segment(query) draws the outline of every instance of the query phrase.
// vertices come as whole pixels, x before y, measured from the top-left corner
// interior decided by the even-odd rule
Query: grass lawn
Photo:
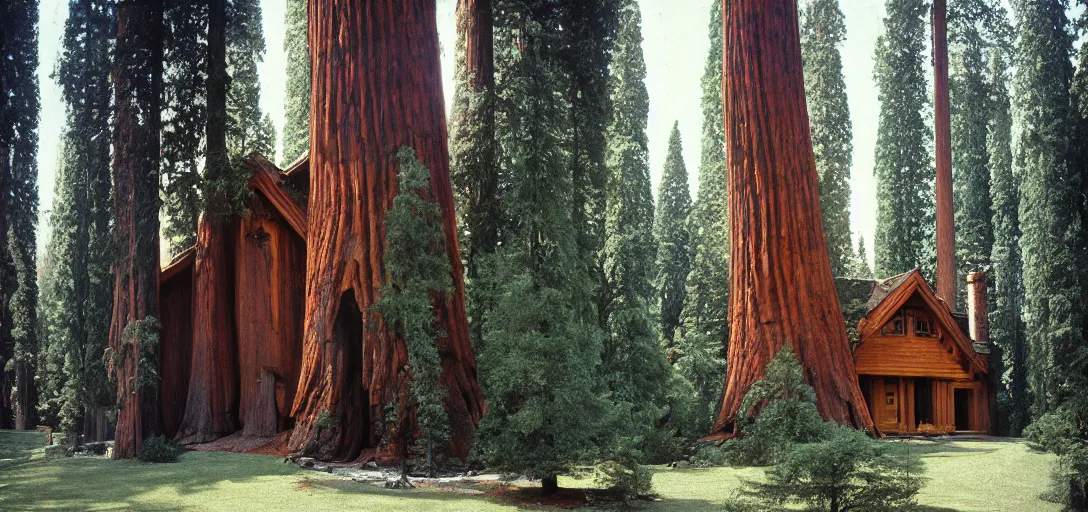
[[[432,490],[391,491],[300,468],[277,457],[216,452],[188,452],[175,464],[148,464],[136,461],[115,461],[98,458],[47,459],[42,452],[43,433],[0,431],[0,510],[220,510],[234,512],[253,510],[268,512],[277,510],[454,511],[517,510],[500,499]],[[1053,457],[1032,452],[1022,443],[1013,441],[989,442],[964,441],[949,443],[912,442],[907,445],[922,454],[928,479],[919,500],[932,511],[1032,511],[1061,510],[1057,505],[1038,500],[1038,495],[1045,490]],[[662,499],[637,508],[653,511],[719,510],[722,501],[741,485],[741,479],[758,479],[763,471],[753,468],[670,469],[658,466],[653,482]],[[589,484],[561,477],[559,485],[567,487]]]

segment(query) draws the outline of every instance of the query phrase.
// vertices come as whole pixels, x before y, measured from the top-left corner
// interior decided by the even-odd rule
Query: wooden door
[[[891,378],[885,378],[883,381],[883,391],[880,403],[878,405],[882,410],[880,416],[880,430],[887,432],[898,432],[900,429],[899,412],[900,400],[899,379]]]

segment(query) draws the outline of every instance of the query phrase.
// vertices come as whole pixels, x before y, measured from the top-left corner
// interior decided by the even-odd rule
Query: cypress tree
[[[813,144],[819,181],[821,208],[833,275],[844,276],[848,274],[853,257],[849,212],[850,192],[850,168],[852,160],[852,131],[839,47],[845,39],[846,33],[845,21],[837,0],[812,0],[804,6],[800,30],[806,92]]]
[[[934,214],[933,171],[931,157],[932,134],[925,121],[924,114],[929,104],[928,87],[925,75],[926,27],[927,2],[923,0],[888,0],[886,6],[887,14],[884,20],[884,34],[877,39],[874,75],[879,89],[880,110],[875,157],[875,172],[877,180],[877,227],[875,237],[875,271],[878,276],[889,276],[921,267],[928,269],[933,266],[934,235],[932,227]]]
[[[993,85],[991,89],[991,113],[987,143],[991,182],[990,190],[994,215],[992,221],[994,240],[991,256],[993,268],[993,308],[990,314],[990,337],[1001,350],[1005,373],[1001,378],[1007,413],[1003,414],[1009,435],[1019,436],[1030,419],[1027,379],[1027,349],[1021,312],[1024,301],[1021,254],[1019,244],[1021,234],[1018,211],[1020,200],[1020,177],[1013,173],[1012,142],[1012,122],[1009,92],[1006,85],[1009,79],[1008,60],[1001,52],[992,52],[990,62],[989,77]]]
[[[12,266],[3,280],[3,289],[0,294],[9,310],[4,316],[11,321],[2,327],[6,332],[0,340],[10,343],[7,349],[0,348],[0,371],[7,373],[14,401],[14,429],[30,429],[35,425],[34,365],[37,354],[37,290],[36,235],[38,208],[37,165],[38,126],[40,107],[36,69],[38,65],[38,2],[34,0],[14,0],[3,9],[0,56],[5,62],[0,80],[0,92],[4,98],[0,132],[0,171],[8,193],[7,208],[0,211],[6,218],[8,243],[0,251],[8,253]]]
[[[648,94],[645,85],[646,70],[641,45],[641,14],[634,0],[627,0],[621,7],[620,27],[614,49],[610,90],[612,117],[606,132],[608,181],[606,189],[605,269],[612,296],[606,310],[608,333],[602,357],[602,372],[609,381],[614,400],[629,402],[637,409],[661,400],[665,375],[665,363],[650,313],[650,306],[655,297],[654,287],[656,247],[653,235],[654,209],[649,172],[646,128],[649,108]]]
[[[309,49],[307,37],[307,0],[286,0],[284,49],[286,56],[286,75],[285,114],[283,132],[283,157],[280,164],[286,166],[308,151],[309,145],[310,87],[311,79]]]
[[[1081,330],[1084,316],[1080,305],[1083,290],[1079,274],[1083,261],[1079,256],[1081,221],[1081,175],[1071,162],[1072,143],[1069,130],[1074,118],[1070,102],[1072,37],[1068,29],[1065,0],[1017,0],[1013,3],[1018,25],[1013,111],[1021,129],[1014,146],[1014,170],[1022,179],[1019,212],[1022,233],[1020,244],[1023,260],[1023,281],[1025,296],[1025,329],[1029,348],[1028,381],[1033,394],[1033,412],[1037,416],[1054,409],[1074,391],[1074,382],[1082,373],[1084,342]]]
[[[501,165],[505,176],[504,203],[510,225],[489,277],[496,296],[484,322],[487,342],[479,355],[481,382],[490,405],[477,431],[476,451],[490,466],[542,479],[545,492],[557,490],[556,476],[593,459],[605,434],[604,423],[609,414],[609,404],[600,397],[598,367],[602,351],[601,334],[594,321],[581,313],[572,298],[588,296],[589,277],[579,259],[574,226],[571,221],[573,186],[563,139],[568,105],[560,93],[566,85],[556,50],[561,32],[555,10],[544,0],[502,0],[495,2],[496,132],[501,150]]]
[[[227,7],[226,39],[227,43],[226,58],[230,78],[227,103],[228,118],[227,129],[227,143],[233,167],[240,168],[240,160],[254,152],[270,156],[275,150],[275,133],[270,117],[262,113],[260,107],[260,83],[257,65],[263,61],[266,48],[261,21],[261,8],[258,0],[230,0]]]
[[[948,31],[950,60],[949,94],[950,102],[956,235],[958,305],[966,302],[965,278],[968,272],[989,271],[993,240],[993,211],[990,187],[991,182],[987,141],[989,120],[992,114],[990,86],[986,76],[987,69],[984,54],[990,47],[984,37],[985,23],[1001,22],[990,18],[991,8],[985,1],[953,2],[949,15]]]
[[[691,265],[690,238],[688,230],[688,218],[693,207],[688,185],[688,177],[682,154],[681,136],[677,121],[670,135],[666,159],[659,188],[657,210],[654,227],[658,247],[657,260],[657,283],[661,315],[661,331],[665,346],[671,350],[677,341],[676,332],[679,327],[686,293],[686,284]]]
[[[705,418],[701,431],[708,432],[722,389],[721,377],[724,373],[728,337],[729,241],[725,172],[724,109],[722,95],[722,1],[712,0],[709,27],[710,45],[702,79],[702,104],[703,116],[698,190],[688,224],[688,233],[691,240],[691,270],[687,279],[685,301],[681,316],[681,340],[675,362],[677,371],[695,388],[699,398],[699,415]]]
[[[113,404],[113,394],[102,362],[107,346],[113,302],[113,246],[111,224],[113,217],[111,163],[111,50],[116,34],[116,14],[110,3],[82,0],[71,4],[56,76],[66,104],[69,129],[63,138],[52,217],[53,237],[50,247],[55,259],[57,315],[54,325],[56,336],[51,339],[62,362],[64,385],[59,394],[59,425],[73,443],[79,443],[79,434],[86,434],[87,439],[101,440],[107,433],[97,429],[104,424],[105,408]]]
[[[162,144],[162,164],[165,223],[163,235],[169,244],[170,252],[175,255],[195,245],[197,223],[202,206],[200,194],[201,182],[200,167],[203,157],[202,146],[206,112],[207,44],[205,39],[208,19],[207,2],[203,0],[168,0],[164,5],[164,62],[163,83],[164,105]]]
[[[724,108],[722,98],[722,36],[721,1],[713,1],[709,26],[710,44],[702,82],[702,100],[703,118],[698,190],[690,219],[689,234],[692,239],[692,269],[688,278],[683,318],[682,332],[683,336],[704,336],[724,353],[728,332],[727,322],[729,233],[725,183]],[[713,385],[720,388],[720,382]]]

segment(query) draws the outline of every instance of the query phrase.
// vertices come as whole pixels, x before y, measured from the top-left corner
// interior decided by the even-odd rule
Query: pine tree
[[[196,241],[196,228],[202,205],[200,196],[203,129],[206,122],[206,112],[207,44],[205,39],[208,19],[207,2],[203,0],[169,0],[165,3],[164,18],[164,65],[163,88],[165,109],[163,119],[162,147],[163,161],[162,165],[165,219],[163,234],[169,244],[171,253],[175,255],[191,247]]]
[[[286,166],[307,152],[309,147],[310,81],[310,61],[307,37],[307,0],[286,0],[284,49],[286,56],[286,79],[285,114],[283,132],[283,155],[281,165]]]
[[[242,159],[254,152],[271,156],[275,150],[275,134],[270,120],[260,110],[260,79],[257,66],[263,59],[266,48],[261,21],[261,8],[258,0],[229,0],[227,8],[227,69],[230,76],[227,105],[228,115],[227,133],[228,147],[233,167],[238,168]]]
[[[37,286],[36,239],[38,200],[37,173],[38,124],[40,108],[36,70],[38,66],[38,2],[34,0],[11,1],[2,11],[0,56],[5,62],[0,80],[0,92],[5,99],[0,116],[0,159],[0,171],[8,193],[6,209],[0,209],[0,215],[7,216],[7,246],[0,246],[0,251],[10,254],[14,279],[4,278],[3,303],[10,309],[4,316],[11,320],[2,327],[7,332],[0,339],[0,344],[10,335],[10,348],[0,347],[0,372],[9,374],[14,402],[14,429],[31,429],[35,424],[34,362],[37,356]]]
[[[692,239],[692,269],[688,277],[686,300],[683,312],[682,336],[709,336],[708,342],[720,347],[723,356],[727,339],[728,269],[729,239],[725,182],[724,109],[722,99],[722,38],[721,1],[713,0],[709,26],[710,46],[702,82],[702,97],[703,119],[698,191],[690,218],[689,233]]]
[[[966,300],[965,278],[968,272],[989,271],[993,240],[993,210],[990,192],[990,173],[987,143],[988,123],[992,110],[989,105],[991,84],[987,80],[984,54],[990,49],[984,35],[985,25],[1001,21],[988,16],[994,12],[985,1],[976,1],[953,2],[949,15],[950,73],[949,84],[952,136],[953,187],[955,200],[956,247],[958,304],[964,304]]]
[[[1021,254],[1019,244],[1021,234],[1018,211],[1020,200],[1020,179],[1013,171],[1012,144],[1012,123],[1010,99],[1007,84],[1009,79],[1008,58],[1002,52],[992,52],[988,77],[992,83],[991,112],[987,142],[989,165],[991,173],[991,195],[994,214],[992,221],[994,240],[991,256],[993,270],[994,306],[990,314],[990,338],[1001,350],[1005,373],[1001,379],[1008,410],[1006,426],[1010,435],[1019,436],[1030,419],[1027,379],[1027,349],[1021,312],[1024,301]]]
[[[845,276],[849,271],[853,257],[850,222],[850,170],[852,159],[852,131],[843,72],[842,58],[839,49],[846,36],[845,21],[837,0],[811,0],[804,7],[801,24],[801,40],[808,108],[819,182],[821,205],[825,232],[834,276]]]
[[[1084,295],[1079,273],[1084,261],[1080,255],[1081,205],[1080,174],[1070,160],[1072,146],[1069,128],[1074,118],[1070,103],[1072,37],[1068,30],[1067,3],[1062,0],[1015,0],[1013,4],[1018,26],[1016,73],[1014,80],[1013,117],[1019,121],[1020,133],[1014,143],[1014,170],[1022,179],[1019,212],[1022,233],[1020,244],[1023,260],[1023,282],[1025,294],[1025,330],[1029,347],[1028,380],[1033,396],[1033,412],[1037,416],[1054,409],[1075,390],[1073,382],[1083,374],[1084,346],[1081,301]]]
[[[568,105],[564,100],[564,78],[555,52],[560,32],[554,10],[545,1],[503,0],[495,2],[496,80],[496,132],[501,149],[503,172],[508,178],[503,200],[511,225],[490,276],[496,291],[495,304],[485,321],[487,342],[480,354],[481,382],[490,405],[477,433],[476,451],[490,466],[542,479],[546,493],[557,489],[556,476],[593,459],[603,437],[610,406],[601,397],[598,367],[602,351],[601,334],[594,320],[580,313],[572,298],[589,296],[590,282],[584,266],[580,265],[571,205],[574,188],[563,142]]]
[[[111,164],[111,50],[116,33],[116,14],[111,4],[87,0],[70,4],[62,52],[56,74],[66,104],[69,129],[63,138],[61,166],[58,170],[51,223],[53,235],[49,250],[54,254],[56,269],[56,320],[52,321],[57,335],[51,338],[62,366],[64,387],[59,393],[59,425],[73,443],[79,443],[79,434],[85,434],[87,440],[102,440],[107,433],[97,429],[105,424],[105,408],[113,404],[113,396],[102,361],[107,348],[113,304],[111,265],[114,261],[111,223],[113,218]]]
[[[699,397],[701,412],[705,417],[704,433],[709,429],[722,389],[721,377],[724,373],[728,337],[729,239],[725,173],[726,157],[724,131],[724,109],[722,97],[722,1],[712,0],[709,27],[710,45],[702,79],[702,101],[703,117],[698,191],[688,223],[688,233],[691,240],[691,270],[687,278],[685,302],[682,312],[680,349],[675,364],[680,374],[695,387]]]
[[[854,259],[854,269],[850,277],[857,279],[863,279],[870,280],[874,279],[874,275],[868,261],[868,257],[863,236],[859,237],[857,249],[857,253]]]
[[[659,293],[662,338],[666,347],[672,350],[677,342],[676,332],[679,327],[686,293],[686,284],[691,265],[690,237],[688,230],[688,218],[692,209],[691,197],[688,185],[688,174],[683,160],[681,135],[676,122],[670,136],[665,164],[659,188],[657,210],[654,227],[658,247],[657,262],[657,286]]]
[[[665,377],[665,362],[649,307],[656,298],[654,288],[656,245],[653,235],[654,209],[649,172],[647,126],[649,103],[645,82],[646,71],[641,45],[641,17],[637,3],[629,0],[622,5],[620,27],[614,49],[611,82],[612,117],[607,129],[607,167],[609,175],[606,190],[605,270],[612,295],[605,312],[609,336],[606,340],[602,360],[602,372],[609,381],[614,400],[628,403],[636,409],[645,409],[646,405],[660,403]]]
[[[923,0],[887,0],[883,34],[877,41],[875,75],[881,102],[875,159],[875,172],[877,180],[877,228],[875,236],[875,271],[878,276],[888,276],[908,271],[917,267],[932,268],[934,246],[932,225],[934,213],[933,172],[931,157],[932,134],[925,121],[924,114],[929,104],[925,67],[927,2]]]

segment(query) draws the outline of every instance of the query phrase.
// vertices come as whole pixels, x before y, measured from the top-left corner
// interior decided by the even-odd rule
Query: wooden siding
[[[941,343],[940,338],[932,337],[899,336],[890,335],[873,337],[862,342],[855,352],[856,368],[859,375],[881,375],[911,377],[924,377],[944,379],[971,379],[972,375],[965,372],[963,363],[954,356],[955,349],[947,343]]]

